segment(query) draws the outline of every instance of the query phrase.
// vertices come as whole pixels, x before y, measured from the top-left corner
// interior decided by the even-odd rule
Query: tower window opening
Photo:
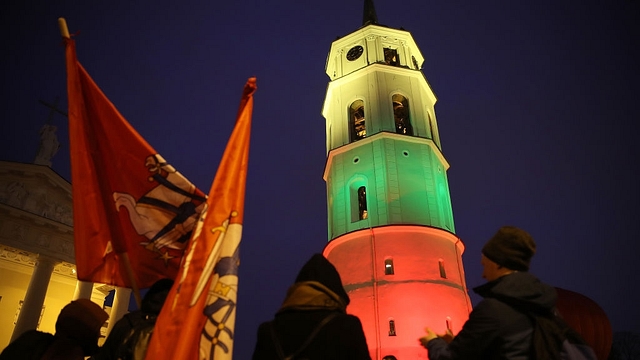
[[[385,64],[395,66],[400,66],[400,63],[398,54],[396,49],[389,48],[385,48],[383,49],[384,53],[384,60]]]
[[[396,133],[406,135],[413,135],[413,131],[412,126],[410,121],[408,101],[404,96],[396,94],[392,98],[392,103],[394,115],[395,125],[395,129]]]
[[[439,267],[440,277],[444,279],[447,279],[446,272],[444,265],[444,261],[443,259],[439,259],[438,263]]]
[[[356,141],[365,138],[366,136],[365,110],[363,101],[357,99],[350,107],[350,132],[351,142]]]
[[[394,273],[393,259],[386,259],[385,262],[385,275],[393,275]]]
[[[389,336],[396,336],[395,320],[389,320]]]
[[[359,187],[357,192],[358,200],[359,220],[363,220],[368,218],[367,204],[366,193],[366,187],[364,186],[360,186],[362,187]]]

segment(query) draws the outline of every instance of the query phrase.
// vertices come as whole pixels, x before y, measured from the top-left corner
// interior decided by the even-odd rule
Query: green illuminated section
[[[436,97],[421,70],[424,59],[410,33],[373,24],[365,26],[333,42],[327,60],[326,71],[330,78],[322,113],[326,120],[327,161],[324,176],[327,183],[328,223],[329,241],[350,232],[371,227],[394,225],[412,225],[431,226],[455,233],[449,190],[446,172],[449,166],[442,153],[435,111]]]
[[[379,133],[368,138],[330,152],[327,176],[328,190],[329,238],[332,239],[349,232],[370,227],[398,224],[426,225],[441,228],[455,233],[446,173],[447,164],[431,140],[388,133]],[[366,187],[366,217],[360,216],[362,202],[358,195],[358,188]]]

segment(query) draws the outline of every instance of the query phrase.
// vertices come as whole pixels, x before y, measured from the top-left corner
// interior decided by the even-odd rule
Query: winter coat
[[[475,288],[475,292],[484,298],[472,311],[462,329],[448,345],[442,338],[436,338],[427,343],[429,360],[469,359],[521,359],[530,359],[533,328],[532,322],[528,316],[517,309],[526,309],[531,312],[548,313],[552,312],[555,306],[557,295],[555,288],[543,283],[533,275],[527,272],[515,272]]]
[[[15,360],[19,359],[26,360],[41,360],[44,354],[54,341],[55,339],[53,334],[35,330],[29,330],[24,333],[14,341],[9,344],[0,354],[0,360]]]
[[[254,349],[253,360],[279,360],[276,341],[280,346],[285,357],[297,352],[322,321],[333,313],[333,317],[324,325],[295,359],[319,360],[323,359],[340,360],[371,360],[361,322],[356,316],[345,314],[346,307],[350,300],[343,287],[338,273],[334,266],[320,254],[316,254],[303,266],[293,286],[290,287],[281,309],[277,312],[273,321],[263,323],[259,326],[257,342]]]
[[[157,317],[163,306],[164,302],[173,283],[171,279],[162,279],[154,283],[142,300],[140,309],[127,313],[115,323],[103,345],[98,352],[89,360],[117,360],[122,346],[134,327],[151,317]]]

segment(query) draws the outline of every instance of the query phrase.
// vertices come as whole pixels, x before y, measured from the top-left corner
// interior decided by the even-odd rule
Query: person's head
[[[99,348],[97,343],[100,335],[100,329],[109,316],[100,306],[87,299],[78,299],[66,305],[61,311],[58,317],[55,325],[56,331],[56,336],[65,337],[72,340],[82,348],[85,356],[93,355]]]
[[[503,226],[497,232],[482,248],[482,258],[483,272],[482,276],[489,281],[494,280],[509,273],[516,271],[528,271],[531,258],[535,253],[536,249],[536,245],[532,237],[525,231],[516,227],[510,226]]]
[[[305,264],[300,271],[295,279],[295,283],[298,283],[308,281],[316,281],[321,283],[341,298],[345,305],[345,306],[349,304],[350,300],[348,295],[344,289],[339,273],[333,264],[321,254],[317,253],[312,256]]]
[[[158,314],[160,311],[174,283],[173,279],[165,278],[157,281],[151,286],[143,298],[141,304],[141,310],[146,313]]]

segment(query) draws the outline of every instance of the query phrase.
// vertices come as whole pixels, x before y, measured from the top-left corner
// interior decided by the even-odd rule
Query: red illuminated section
[[[324,249],[324,255],[336,266],[351,300],[347,311],[359,317],[362,322],[372,359],[382,359],[386,356],[393,356],[397,359],[427,359],[427,352],[417,341],[422,336],[427,325],[439,333],[444,333],[449,325],[454,334],[460,331],[471,310],[471,304],[467,293],[461,256],[465,245],[453,234],[434,227],[403,225],[392,225],[366,229],[344,234],[331,241]]]

